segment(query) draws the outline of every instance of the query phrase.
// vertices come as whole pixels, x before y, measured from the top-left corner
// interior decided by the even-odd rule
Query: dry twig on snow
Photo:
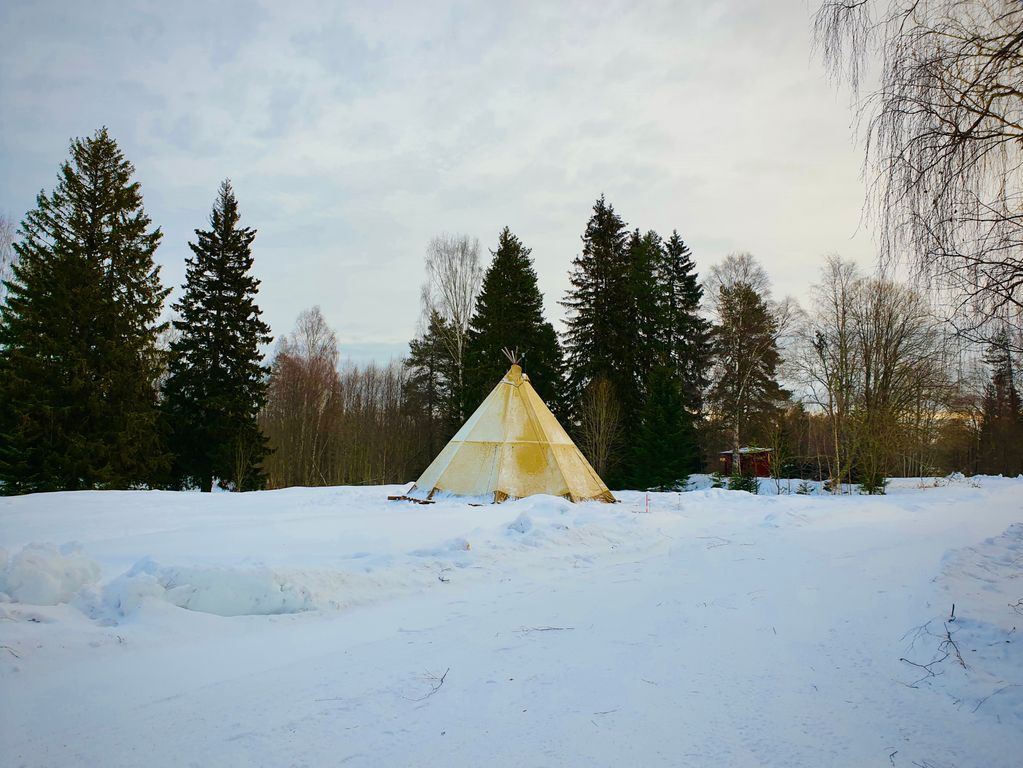
[[[536,627],[523,627],[518,630],[519,634],[526,634],[532,632],[565,631],[569,631],[574,629],[574,627],[543,626],[538,626]]]
[[[433,682],[431,690],[421,697],[416,698],[404,697],[406,700],[416,702],[423,701],[429,698],[438,692],[443,685],[450,670],[449,667],[440,677],[430,674],[426,675],[425,679]]]

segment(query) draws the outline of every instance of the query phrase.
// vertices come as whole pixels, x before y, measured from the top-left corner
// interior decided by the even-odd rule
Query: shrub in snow
[[[66,544],[59,548],[52,544],[31,542],[9,560],[3,558],[3,569],[0,573],[0,592],[6,593],[13,601],[38,605],[53,605],[68,602],[84,587],[94,584],[99,580],[101,570],[99,564],[83,555],[81,546],[75,543]]]
[[[862,478],[860,484],[860,493],[870,495],[884,495],[888,484],[888,480],[884,475],[874,472],[867,472]]]
[[[759,493],[759,483],[757,477],[735,474],[730,477],[728,487],[729,490],[744,491],[754,494]]]

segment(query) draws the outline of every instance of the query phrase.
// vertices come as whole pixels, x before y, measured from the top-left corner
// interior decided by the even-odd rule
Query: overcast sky
[[[220,179],[232,178],[245,224],[258,228],[254,269],[263,282],[259,301],[276,336],[288,332],[300,310],[318,303],[339,337],[344,354],[359,362],[399,355],[416,329],[423,254],[430,237],[442,232],[469,234],[491,249],[505,224],[532,249],[549,316],[559,320],[567,273],[594,200],[603,192],[630,226],[668,234],[675,227],[693,250],[701,274],[730,251],[750,251],[764,263],[777,293],[804,297],[824,254],[835,252],[871,265],[872,241],[859,224],[863,190],[846,95],[833,90],[811,50],[806,0],[533,3],[365,2],[59,2],[4,0],[0,7],[0,210],[20,220],[40,189],[51,190],[70,140],[105,124],[138,171],[148,213],[165,234],[157,256],[165,282],[179,294],[192,230],[205,225]]]

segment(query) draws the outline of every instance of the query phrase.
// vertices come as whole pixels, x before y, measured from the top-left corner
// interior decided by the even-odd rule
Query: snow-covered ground
[[[58,493],[0,500],[0,763],[13,766],[459,766],[1023,766],[1023,479],[984,478],[934,483],[895,481],[887,497],[749,494],[707,489],[678,494],[618,493],[621,505],[580,504],[543,496],[490,507],[449,500],[426,506],[384,500],[399,487],[302,489],[234,495],[145,492]]]

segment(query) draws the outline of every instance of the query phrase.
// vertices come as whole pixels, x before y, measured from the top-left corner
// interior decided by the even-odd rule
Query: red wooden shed
[[[755,447],[741,447],[738,452],[740,456],[741,474],[759,477],[771,477],[771,449]],[[729,450],[719,453],[719,469],[721,474],[729,476],[733,474],[733,451]]]

